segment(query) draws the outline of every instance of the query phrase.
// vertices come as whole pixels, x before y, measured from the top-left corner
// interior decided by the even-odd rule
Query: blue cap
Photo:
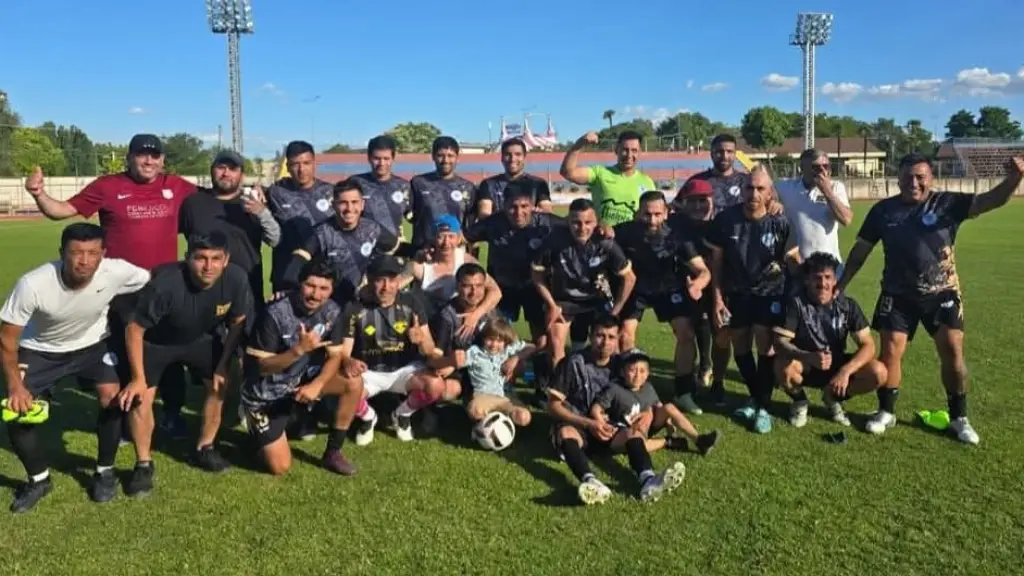
[[[436,219],[433,225],[433,232],[434,237],[443,232],[448,232],[457,234],[461,234],[461,226],[459,220],[453,215],[449,214],[445,214]]]

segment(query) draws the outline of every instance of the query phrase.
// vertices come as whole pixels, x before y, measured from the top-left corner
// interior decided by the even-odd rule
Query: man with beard
[[[693,414],[702,413],[694,399],[696,383],[693,367],[693,320],[701,314],[697,304],[711,279],[711,273],[678,220],[668,223],[668,205],[662,191],[648,191],[641,196],[636,220],[626,222],[615,227],[615,240],[631,263],[637,280],[629,299],[622,311],[623,324],[620,347],[625,350],[636,348],[636,332],[647,308],[651,308],[659,322],[669,323],[676,338],[675,357],[677,402],[683,410]]]
[[[332,209],[333,185],[316,178],[315,151],[309,143],[301,141],[292,141],[285,148],[285,159],[289,176],[278,181],[267,190],[267,204],[275,220],[281,225],[281,237],[272,254],[271,284],[274,293],[285,290],[284,277],[295,250],[301,249],[310,239],[316,226],[330,219],[335,215]]]
[[[404,239],[402,223],[412,217],[410,190],[410,182],[393,174],[392,170],[396,157],[397,143],[390,135],[381,135],[370,139],[367,146],[367,155],[372,171],[350,177],[362,188],[365,206],[364,215],[378,223],[392,235],[399,239]]]
[[[153,489],[154,468],[151,455],[151,439],[154,424],[152,410],[156,384],[170,364],[184,364],[195,375],[203,379],[207,391],[202,413],[202,423],[193,459],[198,466],[212,472],[220,472],[229,466],[214,446],[221,421],[223,404],[227,391],[227,375],[230,359],[241,342],[247,318],[252,318],[252,298],[247,276],[241,268],[229,265],[228,239],[224,233],[215,231],[204,236],[196,235],[189,239],[185,261],[159,267],[141,293],[125,333],[126,353],[131,371],[131,381],[120,393],[119,402],[123,410],[129,411],[137,462],[125,492],[130,496],[143,496]],[[224,328],[228,333],[222,340],[219,334]]]
[[[332,298],[343,307],[354,299],[362,283],[367,266],[375,255],[394,253],[398,246],[398,239],[377,222],[363,216],[365,205],[360,185],[351,179],[335,184],[333,195],[333,204],[335,217],[317,226],[305,244],[296,250],[283,279],[283,284],[290,289],[299,286],[299,274],[307,262],[318,257],[324,259],[333,269],[337,279],[337,284]]]
[[[789,299],[785,308],[785,318],[775,326],[775,375],[778,385],[794,399],[790,413],[790,423],[797,428],[806,426],[809,402],[804,388],[821,388],[824,403],[833,421],[845,426],[851,426],[841,403],[848,398],[877,390],[886,381],[887,373],[884,365],[875,358],[875,346],[866,317],[856,301],[836,291],[839,260],[829,253],[817,252],[808,256],[801,266],[802,286],[796,295]],[[846,352],[847,339],[852,339],[858,348],[853,355]]]
[[[581,198],[573,201],[569,208],[569,228],[557,229],[547,237],[535,253],[532,265],[534,286],[547,308],[545,324],[547,331],[547,344],[555,366],[565,355],[565,347],[571,324],[577,316],[609,312],[615,317],[620,313],[632,292],[636,279],[630,262],[615,242],[597,234],[598,220],[595,206],[590,200]],[[611,280],[614,276],[620,279],[615,284],[615,296],[612,300]]]
[[[737,418],[752,425],[755,431],[763,434],[771,431],[772,421],[767,409],[774,387],[772,331],[783,311],[787,266],[800,263],[797,247],[789,248],[790,225],[783,216],[769,214],[767,206],[774,193],[771,179],[764,167],[758,165],[751,173],[751,181],[743,195],[744,202],[720,212],[712,223],[706,239],[712,250],[712,273],[716,328],[727,331],[730,336],[737,366],[748,388],[751,398],[749,403],[735,412]],[[759,355],[756,365],[751,349],[755,341]]]
[[[879,435],[896,424],[895,406],[902,378],[902,357],[920,322],[933,339],[939,358],[951,421],[950,429],[960,441],[974,445],[981,440],[967,419],[967,370],[963,354],[964,320],[959,278],[954,261],[954,246],[958,230],[963,222],[1004,206],[1024,179],[1024,157],[1013,158],[1008,164],[1006,178],[990,191],[974,194],[934,191],[931,163],[925,156],[910,154],[901,161],[899,176],[900,194],[877,202],[867,214],[850,254],[838,288],[844,290],[860,269],[877,243],[882,242],[885,256],[881,291],[871,324],[881,335],[881,360],[887,367],[887,382],[878,392],[879,410],[867,424],[867,431]]]
[[[643,143],[642,135],[633,131],[626,131],[620,134],[616,142],[615,151],[617,162],[614,166],[608,167],[602,165],[586,166],[579,166],[579,154],[585,146],[598,144],[598,134],[592,131],[579,138],[567,152],[560,169],[561,176],[571,182],[589,188],[601,223],[608,226],[613,226],[633,219],[638,206],[639,197],[645,192],[657,189],[652,179],[638,170],[638,162]]]
[[[339,374],[344,326],[341,308],[330,299],[334,288],[334,272],[325,261],[314,260],[305,264],[300,272],[298,289],[269,304],[256,320],[253,332],[246,349],[245,380],[241,395],[249,433],[259,446],[261,457],[271,474],[282,475],[292,466],[292,455],[288,443],[287,429],[294,418],[305,413],[305,407],[327,396],[340,396],[326,448],[321,460],[326,469],[342,475],[353,475],[355,470],[342,451],[342,445],[362,392],[357,382],[343,380]]]
[[[64,378],[74,377],[95,387],[99,404],[97,428],[98,451],[96,468],[89,494],[94,502],[106,502],[116,497],[117,483],[114,468],[123,414],[115,400],[120,388],[118,366],[123,367],[122,351],[113,346],[109,337],[108,308],[114,296],[136,292],[149,280],[149,272],[120,259],[106,258],[103,228],[89,223],[75,223],[66,227],[61,235],[60,260],[47,263],[28,272],[20,278],[0,311],[0,347],[6,390],[4,418],[13,451],[26,470],[28,482],[19,487],[10,508],[13,513],[27,512],[52,490],[45,448],[40,445],[39,430],[47,414],[45,402]],[[38,412],[42,410],[43,419],[32,419]]]
[[[501,143],[501,161],[504,168],[504,173],[484,179],[480,184],[472,211],[480,220],[492,214],[501,212],[506,201],[506,187],[512,182],[516,182],[522,187],[530,191],[535,206],[544,212],[550,212],[552,207],[550,188],[546,180],[525,172],[527,149],[525,142],[519,138],[511,138]]]
[[[477,188],[470,182],[455,173],[461,147],[454,138],[447,136],[440,136],[432,143],[432,154],[436,171],[416,176],[411,181],[411,198],[413,221],[412,250],[421,250],[430,245],[433,239],[433,225],[442,215],[449,214],[453,216],[463,225],[467,225],[471,220],[470,208],[473,204]]]

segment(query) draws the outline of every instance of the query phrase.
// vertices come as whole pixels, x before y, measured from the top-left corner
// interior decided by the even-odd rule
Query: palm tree
[[[609,122],[609,128],[613,127],[613,118],[615,114],[615,110],[609,109],[604,111],[602,117]]]

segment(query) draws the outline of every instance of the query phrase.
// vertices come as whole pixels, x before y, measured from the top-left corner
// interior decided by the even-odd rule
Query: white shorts
[[[406,395],[408,383],[412,376],[424,368],[424,364],[415,362],[392,372],[367,371],[362,374],[363,385],[367,398],[371,398],[382,392],[389,392]]]

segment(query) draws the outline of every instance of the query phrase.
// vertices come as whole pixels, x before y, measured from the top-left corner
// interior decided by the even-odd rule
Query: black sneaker
[[[9,508],[12,513],[23,513],[32,509],[37,503],[51,492],[53,488],[53,483],[49,476],[41,481],[30,481],[23,484],[16,490],[14,500]]]
[[[194,464],[203,469],[210,472],[221,472],[230,467],[228,463],[212,444],[201,448],[196,451],[193,456],[193,460]]]
[[[696,447],[698,451],[702,456],[706,456],[716,445],[723,435],[717,430],[712,431],[698,436],[695,442]]]
[[[666,448],[671,450],[684,451],[688,450],[689,443],[687,438],[678,436],[668,436],[666,439]]]
[[[108,502],[114,499],[117,493],[117,480],[114,469],[109,469],[102,472],[98,472],[93,475],[93,483],[90,487],[88,493],[93,502],[100,503]]]
[[[722,407],[726,406],[726,393],[724,383],[719,381],[720,382],[713,382],[710,389],[709,394],[712,403],[717,407]]]
[[[151,462],[146,465],[136,464],[131,477],[125,488],[125,494],[131,498],[149,496],[154,486],[154,464]]]

